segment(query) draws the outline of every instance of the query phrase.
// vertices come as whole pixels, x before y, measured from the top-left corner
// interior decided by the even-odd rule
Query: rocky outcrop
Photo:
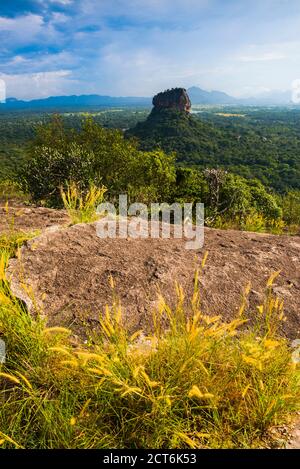
[[[191,102],[187,92],[184,88],[175,88],[161,92],[154,96],[153,101],[154,110],[172,109],[184,112],[190,112],[191,108]]]
[[[61,225],[68,224],[70,220],[65,210],[57,210],[41,207],[9,206],[9,208],[2,206],[0,209],[0,234],[2,233],[11,231],[12,225],[15,231],[23,231],[28,232],[47,228],[56,225]]]
[[[77,334],[84,336],[87,324],[95,330],[106,304],[111,305],[116,294],[123,306],[124,324],[130,331],[151,329],[153,308],[157,307],[159,291],[172,306],[175,301],[175,280],[181,284],[188,299],[192,296],[194,272],[207,250],[208,260],[200,278],[202,308],[205,313],[214,315],[220,314],[225,321],[235,316],[241,303],[242,291],[250,280],[251,286],[247,308],[251,318],[263,300],[263,295],[268,277],[275,271],[282,271],[274,284],[274,293],[284,300],[287,320],[283,323],[284,333],[291,338],[300,337],[300,237],[276,236],[244,232],[205,229],[205,245],[199,252],[185,250],[185,239],[102,239],[97,237],[95,224],[80,224],[67,228],[59,228],[55,231],[46,231],[39,237],[28,242],[22,247],[20,259],[11,259],[8,270],[13,292],[27,304],[34,314],[34,307],[22,285],[26,282],[30,286],[35,298],[47,317],[49,325],[63,325],[71,327]],[[110,281],[111,276],[115,283],[115,292],[111,290]]]

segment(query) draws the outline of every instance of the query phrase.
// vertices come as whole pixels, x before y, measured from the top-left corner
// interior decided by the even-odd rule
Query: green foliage
[[[195,203],[200,202],[207,203],[209,196],[209,188],[206,180],[202,171],[194,169],[181,167],[179,166],[176,170],[176,185],[174,191],[173,197],[176,202],[184,203],[185,202]]]
[[[191,120],[173,112],[157,114],[151,120],[151,125],[147,126],[143,123],[135,128],[136,124],[145,120],[149,113],[148,109],[88,109],[84,112],[65,112],[62,117],[65,127],[79,131],[86,116],[92,115],[95,122],[106,128],[118,128],[124,130],[131,128],[128,134],[137,136],[141,140],[142,149],[149,151],[160,147],[169,153],[177,151],[177,161],[189,166],[197,166],[201,169],[208,167],[220,167],[234,173],[250,179],[257,178],[265,185],[273,188],[278,192],[283,193],[290,189],[299,189],[300,173],[299,150],[299,127],[300,111],[296,108],[285,108],[225,107],[197,106]],[[50,123],[52,117],[50,113],[20,111],[0,113],[0,178],[13,177],[24,162],[28,142],[34,137],[37,125]]]
[[[60,192],[60,186],[66,186],[67,181],[72,180],[79,184],[82,190],[86,189],[92,180],[96,185],[100,185],[101,181],[100,175],[93,171],[94,155],[89,150],[75,142],[71,142],[65,150],[61,150],[53,147],[41,146],[32,149],[31,156],[24,169],[20,174],[20,181],[24,190],[30,193],[33,201],[46,204],[53,207],[61,205]]]
[[[274,195],[268,193],[266,189],[260,181],[256,180],[251,180],[247,182],[250,189],[253,207],[267,219],[278,219],[282,217],[282,210],[278,204]]]
[[[162,202],[167,201],[170,199],[176,178],[176,171],[174,161],[176,157],[172,154],[168,155],[161,150],[158,150],[150,152],[138,152],[135,159],[132,163],[131,173],[128,173],[127,187],[130,200],[134,202],[136,201],[148,204],[152,202]]]
[[[24,203],[28,201],[28,195],[24,194],[18,182],[7,178],[7,179],[0,180],[0,201],[5,201],[12,200]]]
[[[8,202],[6,202],[5,207],[5,213],[2,220],[6,222],[6,230],[0,234],[0,260],[2,257],[2,269],[4,269],[6,262],[10,257],[17,255],[19,249],[27,240],[31,239],[39,234],[39,230],[35,230],[31,232],[26,232],[15,229],[15,219],[18,215],[18,213],[11,213],[10,208]],[[1,272],[1,266],[0,269]],[[1,283],[1,277],[0,280]]]
[[[287,227],[282,219],[266,219],[263,215],[254,211],[241,218],[237,216],[235,217],[229,217],[225,215],[217,215],[212,224],[214,228],[225,229],[241,230],[246,231],[261,232],[270,233],[278,235],[285,233],[296,234],[288,227]]]
[[[209,164],[211,160],[211,156],[215,149],[215,136],[217,131],[208,124],[179,111],[169,109],[157,111],[153,110],[146,121],[138,123],[136,127],[127,131],[126,134],[129,137],[134,137],[138,138],[142,149],[149,151],[159,147],[168,152],[177,152],[177,162],[198,163],[194,159],[195,153],[200,153],[199,142],[201,140],[202,150],[202,159],[203,165]]]
[[[297,191],[285,197],[276,197],[257,179],[252,178],[250,173],[245,173],[246,178],[236,174],[236,166],[227,165],[226,141],[232,137],[232,126],[236,126],[241,135],[239,142],[245,138],[245,125],[253,138],[258,128],[253,121],[254,117],[221,117],[213,113],[203,113],[206,120],[171,110],[151,113],[146,123],[140,123],[134,131],[127,132],[127,136],[135,132],[141,139],[145,151],[140,151],[137,141],[126,139],[121,131],[101,127],[95,120],[108,113],[97,113],[91,118],[84,115],[44,116],[38,126],[33,117],[28,117],[27,129],[24,135],[31,135],[35,129],[35,138],[29,146],[26,164],[22,163],[18,171],[21,176],[22,188],[31,194],[33,201],[51,206],[61,206],[60,186],[67,190],[67,181],[73,181],[81,192],[85,193],[91,185],[107,187],[107,199],[114,201],[120,193],[127,193],[130,201],[136,201],[148,204],[152,202],[204,202],[206,209],[206,220],[211,226],[230,225],[244,229],[248,227],[259,230],[282,231],[283,226],[279,221],[284,210],[283,219],[286,225],[296,227],[290,231],[295,231],[299,225]],[[175,165],[175,153],[166,153],[159,146],[169,151],[176,149],[185,152],[184,162],[193,163],[194,153],[200,141],[202,146],[201,154],[202,162],[191,168]],[[214,171],[221,173],[222,166],[232,168],[234,173],[227,172],[222,183],[215,181]],[[212,165],[216,158],[219,143],[224,151],[222,162],[214,169]],[[265,122],[264,117],[267,113],[258,113],[260,125],[270,127],[269,121]],[[252,149],[249,141],[246,148],[251,152],[258,149],[256,143]],[[233,148],[239,160],[241,146]],[[262,132],[259,137],[262,142],[266,143]],[[251,171],[257,167],[254,160]],[[269,173],[273,178],[272,165]],[[276,124],[278,132],[281,125]],[[110,119],[114,115],[111,110]],[[177,157],[180,161],[180,152]]]
[[[4,255],[4,254],[8,257],[12,257],[16,254],[18,250],[24,243],[26,241],[38,235],[39,231],[37,230],[30,233],[23,232],[21,231],[11,230],[8,232],[0,235],[0,255]]]
[[[257,180],[248,180],[236,175],[225,172],[221,170],[212,170],[200,171],[195,169],[183,168],[177,168],[177,174],[176,187],[173,196],[176,201],[185,202],[203,202],[205,206],[206,223],[216,227],[226,226],[226,222],[238,228],[246,229],[251,225],[256,226],[258,231],[262,231],[262,225],[266,230],[269,223],[275,220],[280,220],[282,216],[282,210],[277,203],[276,199],[272,194],[268,193],[265,187]]]
[[[250,179],[257,178],[264,184],[273,188],[277,191],[282,192],[289,188],[299,189],[300,185],[299,134],[299,110],[286,110],[280,109],[272,111],[264,109],[253,109],[249,108],[233,109],[220,108],[216,110],[205,109],[198,114],[189,115],[172,110],[153,111],[146,121],[138,123],[135,128],[130,129],[126,134],[138,138],[142,149],[152,150],[158,147],[168,152],[177,152],[177,162],[190,166],[196,166],[203,169],[207,167],[211,168],[218,167]]]
[[[61,117],[57,116],[47,125],[43,125],[38,128],[36,137],[30,147],[28,162],[21,174],[21,179],[23,186],[31,194],[34,201],[45,201],[47,205],[56,206],[60,204],[60,186],[65,187],[67,182],[71,180],[82,190],[87,190],[91,183],[97,186],[104,185],[108,190],[108,195],[111,199],[123,192],[132,192],[136,193],[144,187],[150,188],[149,197],[155,200],[167,197],[170,186],[175,178],[174,157],[165,155],[162,151],[142,152],[138,149],[135,142],[124,139],[123,133],[117,130],[108,130],[101,127],[90,118],[85,120],[80,130],[67,129]]]
[[[294,190],[286,193],[281,199],[281,204],[283,212],[283,217],[288,225],[295,225],[300,226],[300,190]]]
[[[253,180],[249,181],[236,175],[231,174],[227,174],[224,183],[221,188],[220,193],[220,203],[221,209],[226,206],[226,210],[229,216],[238,216],[241,218],[251,213],[255,212],[262,215],[267,219],[277,219],[282,216],[282,212],[279,206],[277,205],[275,197],[268,193],[265,187],[258,181]]]

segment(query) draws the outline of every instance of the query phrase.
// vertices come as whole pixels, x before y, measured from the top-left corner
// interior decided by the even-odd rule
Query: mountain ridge
[[[53,96],[30,100],[22,100],[12,97],[7,99],[5,103],[0,103],[0,111],[23,110],[57,110],[65,108],[70,108],[74,109],[88,107],[151,107],[152,101],[152,97],[115,97],[106,95],[90,94],[84,94],[80,95],[71,95]],[[187,91],[193,105],[219,105],[272,106],[287,106],[292,104],[289,91],[279,91],[267,92],[257,96],[248,98],[238,98],[231,96],[224,92],[216,90],[208,91],[196,86],[191,86]]]
[[[151,98],[143,97],[114,97],[103,95],[92,94],[90,95],[72,95],[52,96],[45,98],[31,100],[27,101],[14,98],[8,98],[5,103],[0,104],[0,110],[25,109],[47,108],[64,107],[101,106],[107,106],[111,107],[124,106],[151,106]]]

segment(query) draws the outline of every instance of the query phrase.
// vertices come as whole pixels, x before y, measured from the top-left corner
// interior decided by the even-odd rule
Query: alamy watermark
[[[171,204],[165,203],[152,203],[148,206],[142,203],[133,203],[128,206],[128,199],[127,195],[123,194],[119,196],[118,207],[113,204],[108,202],[100,204],[97,208],[97,213],[101,214],[102,218],[97,222],[96,226],[97,236],[101,238],[131,238],[135,239],[144,238],[162,238],[167,239],[172,238],[185,239],[185,249],[194,250],[202,248],[204,243],[204,204],[200,203],[183,203],[185,204],[175,203]]]
[[[6,101],[6,84],[4,80],[0,78],[0,103],[5,103]]]

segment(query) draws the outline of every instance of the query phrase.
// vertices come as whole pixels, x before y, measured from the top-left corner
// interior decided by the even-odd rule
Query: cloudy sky
[[[159,91],[174,86],[188,86],[197,85],[207,90],[218,89],[236,96],[257,94],[271,89],[289,90],[293,81],[300,78],[300,0],[30,0],[0,0],[0,78],[6,82],[8,96],[26,99],[66,94],[107,94],[115,96],[150,96]]]

